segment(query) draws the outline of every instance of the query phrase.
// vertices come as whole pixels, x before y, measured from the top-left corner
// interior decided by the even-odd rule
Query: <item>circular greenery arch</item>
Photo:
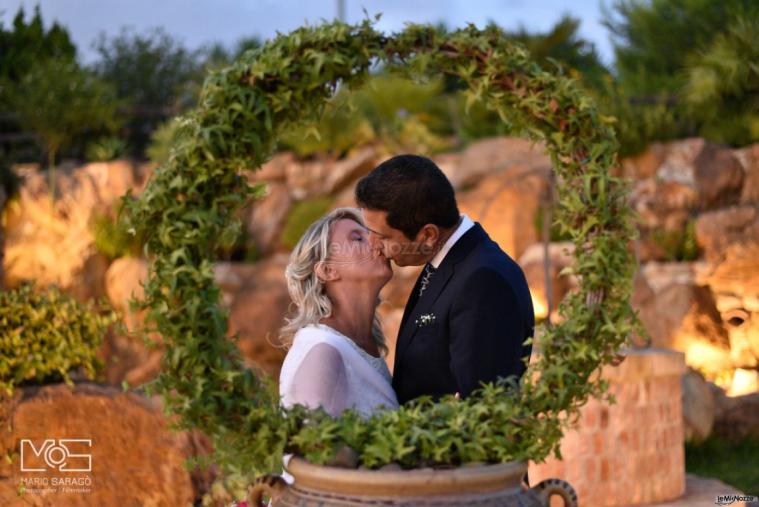
[[[213,438],[216,461],[231,471],[247,473],[278,469],[283,452],[295,452],[318,464],[328,462],[342,444],[351,445],[369,469],[393,462],[412,467],[545,458],[552,451],[556,452],[564,427],[574,421],[589,396],[603,396],[606,386],[596,373],[601,366],[618,360],[618,351],[638,325],[629,303],[633,265],[627,245],[634,233],[624,182],[608,174],[616,162],[616,142],[610,119],[604,118],[570,78],[540,69],[521,46],[511,43],[497,26],[481,30],[473,26],[443,34],[430,26],[412,25],[392,36],[382,35],[369,20],[357,25],[335,23],[297,29],[247,53],[231,67],[213,73],[206,79],[197,108],[180,120],[179,136],[168,162],[156,170],[140,199],[124,199],[129,230],[146,234],[146,253],[151,260],[143,304],[148,310],[147,323],[163,335],[167,347],[156,386],[181,428],[199,427]],[[468,83],[467,102],[481,101],[532,139],[544,142],[556,172],[558,199],[555,222],[571,236],[576,247],[573,273],[580,281],[580,290],[567,296],[560,306],[563,322],[539,329],[535,345],[537,357],[517,386],[507,382],[487,386],[467,399],[418,400],[365,421],[350,411],[336,419],[300,408],[282,409],[274,381],[244,366],[234,342],[226,338],[227,323],[213,275],[214,251],[233,242],[241,226],[234,213],[251,198],[261,195],[261,186],[250,186],[241,172],[259,167],[273,153],[279,134],[306,118],[318,115],[340,84],[357,87],[376,63],[418,80],[430,75],[449,74]]]

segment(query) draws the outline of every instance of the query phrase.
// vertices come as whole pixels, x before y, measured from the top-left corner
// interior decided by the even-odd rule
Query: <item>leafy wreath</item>
[[[427,25],[411,25],[390,37],[374,30],[371,20],[355,25],[336,23],[300,28],[247,52],[231,66],[208,75],[197,107],[180,120],[180,132],[168,162],[156,170],[140,199],[124,198],[124,217],[132,232],[146,234],[145,251],[151,262],[142,303],[150,330],[161,332],[166,344],[161,373],[154,385],[181,428],[200,428],[213,438],[214,460],[228,471],[247,474],[279,469],[283,452],[293,452],[316,464],[328,463],[345,444],[356,450],[361,464],[371,469],[393,462],[406,468],[545,458],[558,447],[564,428],[576,421],[581,406],[592,396],[604,396],[607,386],[598,373],[600,366],[620,360],[619,351],[639,326],[629,302],[633,264],[627,243],[635,234],[624,182],[608,173],[617,162],[612,119],[603,117],[572,80],[557,72],[549,73],[531,61],[525,49],[509,41],[497,26],[481,29],[471,26],[445,34]],[[565,298],[559,308],[563,321],[553,326],[539,326],[535,341],[536,359],[518,384],[506,382],[488,385],[464,401],[448,397],[436,402],[424,398],[364,420],[351,410],[336,418],[300,407],[282,409],[274,381],[244,366],[236,344],[227,337],[227,322],[213,274],[214,251],[232,243],[241,229],[235,212],[250,199],[261,196],[262,185],[250,185],[241,172],[260,167],[274,151],[279,134],[309,117],[317,117],[340,85],[358,86],[377,64],[419,81],[431,75],[448,74],[465,82],[468,105],[480,100],[528,137],[544,143],[556,170],[558,201],[554,223],[570,235],[576,248],[572,272],[580,282],[579,290]]]

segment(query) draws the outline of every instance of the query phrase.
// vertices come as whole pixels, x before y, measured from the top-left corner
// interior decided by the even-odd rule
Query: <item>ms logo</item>
[[[62,472],[91,472],[91,439],[46,439],[38,446],[31,439],[22,439],[20,443],[20,463],[22,472],[43,472],[51,469]]]

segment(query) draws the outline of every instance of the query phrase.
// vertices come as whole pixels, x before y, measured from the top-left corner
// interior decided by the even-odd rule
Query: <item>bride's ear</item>
[[[320,261],[315,265],[314,270],[316,276],[322,283],[339,279],[339,274],[329,262]]]

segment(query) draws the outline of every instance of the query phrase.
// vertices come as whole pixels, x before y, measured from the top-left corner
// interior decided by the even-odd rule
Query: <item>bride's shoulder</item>
[[[296,333],[293,339],[293,347],[310,347],[318,343],[326,343],[336,345],[340,340],[339,336],[333,331],[329,327],[318,324],[310,324],[299,329]]]

